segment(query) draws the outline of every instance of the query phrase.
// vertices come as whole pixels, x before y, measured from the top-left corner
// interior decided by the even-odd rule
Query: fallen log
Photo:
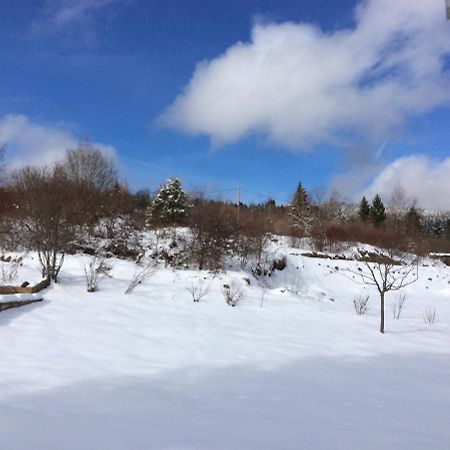
[[[0,295],[17,294],[28,294],[35,293],[39,292],[50,285],[50,281],[47,279],[45,279],[33,286],[22,287],[16,286],[0,286]]]

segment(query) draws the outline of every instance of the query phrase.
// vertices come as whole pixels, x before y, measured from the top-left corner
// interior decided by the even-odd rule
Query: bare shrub
[[[203,285],[205,284],[201,281],[203,280],[198,280],[192,279],[188,285],[186,286],[186,290],[190,293],[193,300],[193,302],[197,302],[197,303],[208,294],[209,290],[209,286]]]
[[[125,294],[131,294],[139,284],[143,283],[144,281],[152,276],[156,270],[156,263],[149,263],[142,267],[138,267],[135,271],[131,279],[125,292]]]
[[[332,192],[327,196],[325,187],[316,187],[312,193],[313,205],[312,211],[313,215],[313,223],[311,229],[311,239],[314,250],[319,251],[323,251],[327,250],[332,251],[341,248],[337,246],[335,241],[329,239],[327,234],[329,226],[337,225],[343,221],[345,204],[339,193],[335,191]]]
[[[434,307],[428,307],[425,311],[423,318],[424,322],[428,325],[430,325],[434,324],[436,317],[436,308]]]
[[[93,256],[88,263],[84,264],[84,271],[85,275],[87,292],[91,293],[97,291],[100,283],[103,278],[109,275],[110,270],[111,271],[112,267],[106,260],[105,258],[97,256]]]
[[[125,258],[136,259],[142,251],[137,232],[134,228],[129,216],[122,216],[118,210],[116,214],[104,218],[103,222],[106,229],[107,243],[104,248],[113,255],[119,258]]]
[[[406,299],[407,298],[406,293],[399,293],[396,297],[392,304],[392,307],[393,317],[395,320],[399,320],[401,315],[402,310],[404,306]]]
[[[341,247],[343,242],[352,243],[363,243],[372,245],[378,247],[399,250],[409,250],[408,241],[404,236],[398,234],[391,230],[381,227],[375,227],[366,223],[359,223],[351,222],[349,223],[337,223],[327,226],[325,231],[326,239],[330,248],[337,248]]]
[[[16,280],[18,276],[18,270],[22,262],[23,258],[21,257],[13,258],[9,257],[8,260],[2,260],[1,265],[1,279],[4,284],[8,284]]]
[[[25,248],[37,251],[43,277],[56,282],[60,270],[63,264],[65,255],[74,236],[73,210],[74,196],[73,186],[64,171],[61,165],[56,164],[49,167],[26,167],[13,173],[9,181],[11,190],[15,193],[17,201],[16,216],[17,223],[20,225],[22,242]]]
[[[300,274],[301,273],[296,273],[294,277],[290,278],[289,282],[286,282],[285,289],[289,292],[296,296],[297,296],[301,293],[303,286],[303,280]]]
[[[273,255],[268,252],[263,252],[262,256],[259,262],[251,267],[251,271],[254,276],[260,279],[261,282],[266,283],[270,277],[273,270]]]
[[[243,296],[243,292],[241,287],[237,282],[233,281],[229,284],[224,284],[222,288],[222,291],[227,305],[234,307],[235,307],[242,298]]]
[[[359,295],[353,299],[353,302],[356,314],[359,316],[365,315],[365,314],[369,309],[369,295]]]
[[[260,306],[262,309],[263,305],[267,291],[267,287],[265,286],[263,286],[261,291]]]
[[[263,255],[270,238],[268,218],[260,211],[249,210],[242,212],[240,221],[238,225],[238,235],[235,241],[235,251],[239,257],[241,269],[245,269],[249,262],[256,266],[261,264]]]
[[[231,254],[232,245],[237,229],[235,216],[230,206],[201,200],[197,202],[191,210],[190,215],[189,222],[191,229],[191,238],[187,245],[189,256],[193,263],[201,270],[208,269],[216,272],[223,268],[224,257],[228,254]]]

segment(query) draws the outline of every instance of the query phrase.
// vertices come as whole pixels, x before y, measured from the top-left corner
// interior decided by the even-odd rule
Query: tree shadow
[[[5,310],[0,312],[0,327],[8,324],[20,316],[37,308],[44,307],[47,302],[44,298],[43,300],[17,307]]]

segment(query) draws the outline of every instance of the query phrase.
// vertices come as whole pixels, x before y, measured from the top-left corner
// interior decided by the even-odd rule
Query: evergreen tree
[[[372,204],[370,208],[370,217],[371,221],[374,226],[378,226],[382,224],[385,220],[386,218],[386,214],[385,207],[379,195],[377,194],[374,198],[372,202]]]
[[[290,206],[290,214],[291,225],[298,230],[303,234],[308,234],[310,227],[312,219],[311,204],[309,200],[308,194],[301,184],[299,183]]]
[[[180,181],[175,178],[167,179],[166,185],[161,186],[147,211],[147,215],[146,222],[147,226],[158,225],[180,225],[184,224],[187,216],[188,206],[188,199],[186,194],[182,188]]]
[[[359,206],[358,214],[361,221],[364,222],[369,222],[370,218],[370,206],[365,196],[363,196]]]

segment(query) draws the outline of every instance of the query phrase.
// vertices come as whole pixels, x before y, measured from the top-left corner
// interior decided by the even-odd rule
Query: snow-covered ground
[[[144,449],[449,449],[450,432],[450,268],[434,260],[421,263],[419,281],[405,289],[407,299],[400,320],[393,320],[390,305],[397,294],[388,294],[386,334],[378,333],[379,307],[376,293],[369,288],[370,308],[366,316],[356,317],[352,300],[365,289],[342,275],[342,269],[355,266],[354,262],[303,257],[298,249],[289,248],[280,240],[276,252],[287,257],[287,269],[275,273],[265,285],[241,270],[214,275],[207,272],[161,268],[130,295],[123,294],[135,269],[133,262],[114,260],[110,278],[105,279],[97,293],[86,293],[82,256],[68,257],[58,283],[43,292],[45,301],[0,313],[0,403],[1,413],[0,446],[1,450]],[[18,273],[21,281],[39,282],[36,257],[29,255]],[[222,285],[241,285],[244,296],[235,309],[225,304]],[[196,281],[209,290],[199,303],[194,303],[186,287]],[[426,310],[436,310],[435,324],[427,324],[422,320]]]

